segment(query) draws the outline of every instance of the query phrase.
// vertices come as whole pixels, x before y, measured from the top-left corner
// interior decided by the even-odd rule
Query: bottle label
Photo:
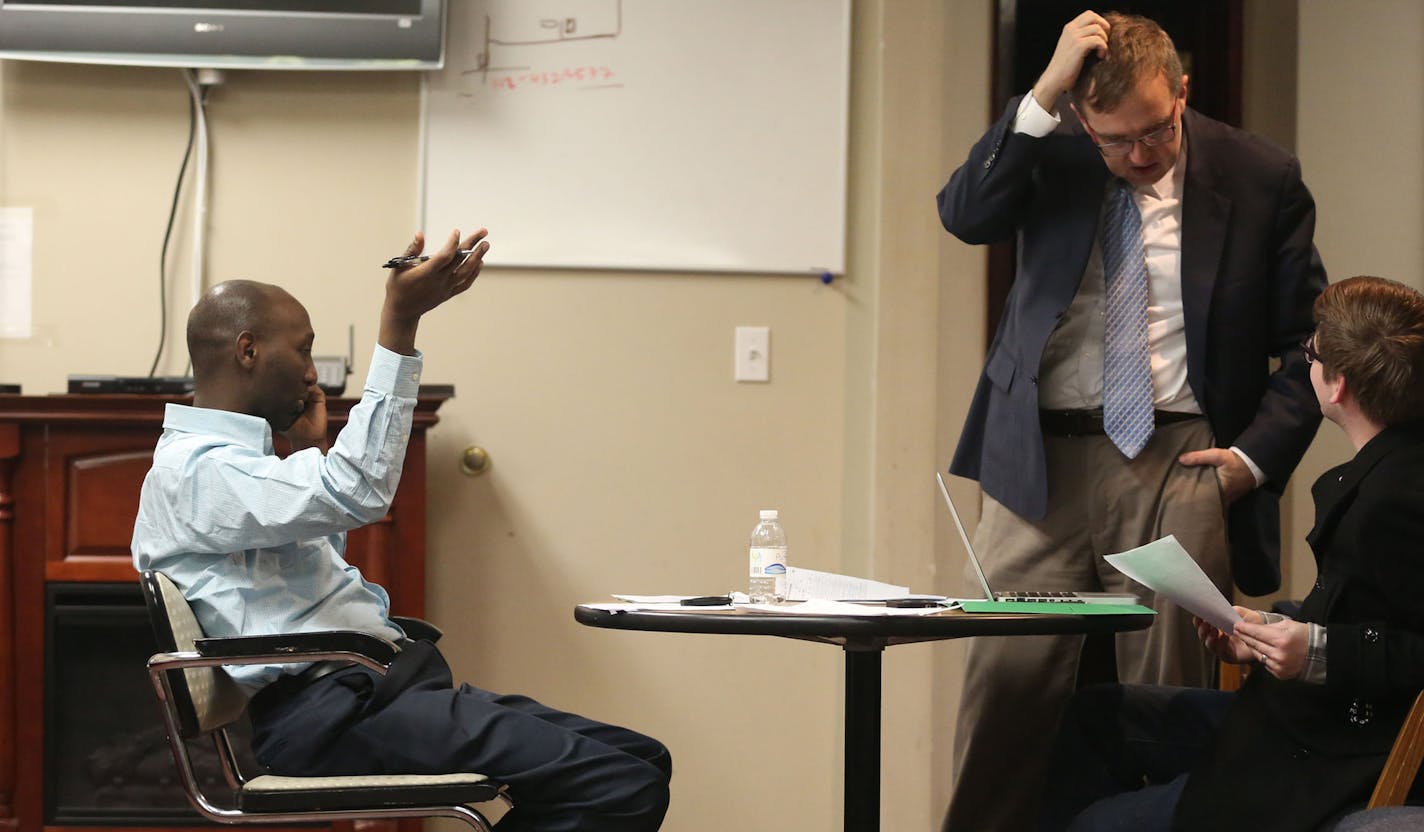
[[[786,549],[781,547],[750,547],[750,577],[781,576],[786,575]]]

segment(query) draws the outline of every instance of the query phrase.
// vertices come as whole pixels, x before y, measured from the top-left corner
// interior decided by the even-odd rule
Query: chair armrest
[[[417,640],[424,640],[436,643],[444,632],[437,626],[420,618],[400,616],[392,616],[391,620],[401,628],[410,639]]]
[[[330,653],[356,654],[382,665],[389,665],[399,651],[391,642],[368,633],[353,631],[315,631],[261,636],[246,636],[199,638],[194,641],[196,653],[206,658],[240,658],[277,655],[281,657],[272,663],[293,663],[326,659]]]

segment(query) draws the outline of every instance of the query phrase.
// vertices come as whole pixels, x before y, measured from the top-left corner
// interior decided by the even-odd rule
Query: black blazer
[[[1365,445],[1351,462],[1328,471],[1315,483],[1316,524],[1308,539],[1318,563],[1319,579],[1303,604],[1299,618],[1327,626],[1327,682],[1323,685],[1278,680],[1259,667],[1252,672],[1216,734],[1207,756],[1190,775],[1177,811],[1177,828],[1187,830],[1306,830],[1331,827],[1342,814],[1367,802],[1399,727],[1424,682],[1424,423],[1390,428]]]
[[[1218,447],[1239,446],[1267,474],[1268,482],[1233,505],[1228,518],[1235,581],[1248,594],[1262,595],[1279,588],[1279,493],[1314,436],[1320,417],[1299,344],[1313,330],[1312,303],[1327,281],[1313,241],[1314,205],[1295,158],[1269,142],[1186,109],[1183,116],[1187,164],[1183,197],[1181,273],[1190,388],[1209,419]],[[983,490],[1020,516],[1039,520],[1047,511],[1047,482],[1044,444],[1039,421],[1037,378],[1045,343],[1077,292],[1091,250],[1109,171],[1069,107],[1060,105],[1062,124],[1047,137],[1033,138],[1010,130],[1019,103],[1015,99],[937,196],[944,227],[966,243],[981,244],[1018,237],[1018,271],[968,414],[950,471],[979,481]],[[1273,373],[1269,362],[1278,356],[1282,363]]]

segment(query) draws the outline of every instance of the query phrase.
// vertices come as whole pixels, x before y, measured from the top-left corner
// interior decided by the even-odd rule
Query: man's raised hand
[[[462,239],[457,231],[452,231],[443,246],[429,256],[425,262],[394,268],[387,279],[385,301],[382,312],[379,342],[383,347],[402,354],[413,354],[416,330],[421,316],[453,297],[469,289],[482,269],[484,256],[489,249],[486,229],[482,228]],[[418,232],[404,253],[409,256],[420,254],[424,246],[424,236]]]

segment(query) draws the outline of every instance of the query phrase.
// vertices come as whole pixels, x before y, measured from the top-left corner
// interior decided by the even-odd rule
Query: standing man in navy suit
[[[1052,59],[1029,95],[1011,103],[938,195],[945,229],[971,245],[1017,239],[1017,274],[949,470],[979,481],[986,500],[974,543],[993,584],[1001,588],[1134,591],[1160,611],[1152,629],[1117,636],[1118,677],[1125,682],[1209,685],[1214,662],[1197,638],[1188,615],[1117,573],[1100,558],[1174,533],[1219,587],[1263,595],[1279,586],[1279,495],[1319,425],[1320,415],[1299,345],[1312,329],[1311,304],[1327,283],[1313,240],[1314,205],[1294,157],[1264,140],[1210,119],[1186,107],[1188,81],[1171,40],[1157,24],[1142,17],[1086,12],[1065,26]],[[1077,674],[1081,636],[971,640],[955,742],[956,783],[943,827],[950,832],[1032,828],[1050,740]]]

